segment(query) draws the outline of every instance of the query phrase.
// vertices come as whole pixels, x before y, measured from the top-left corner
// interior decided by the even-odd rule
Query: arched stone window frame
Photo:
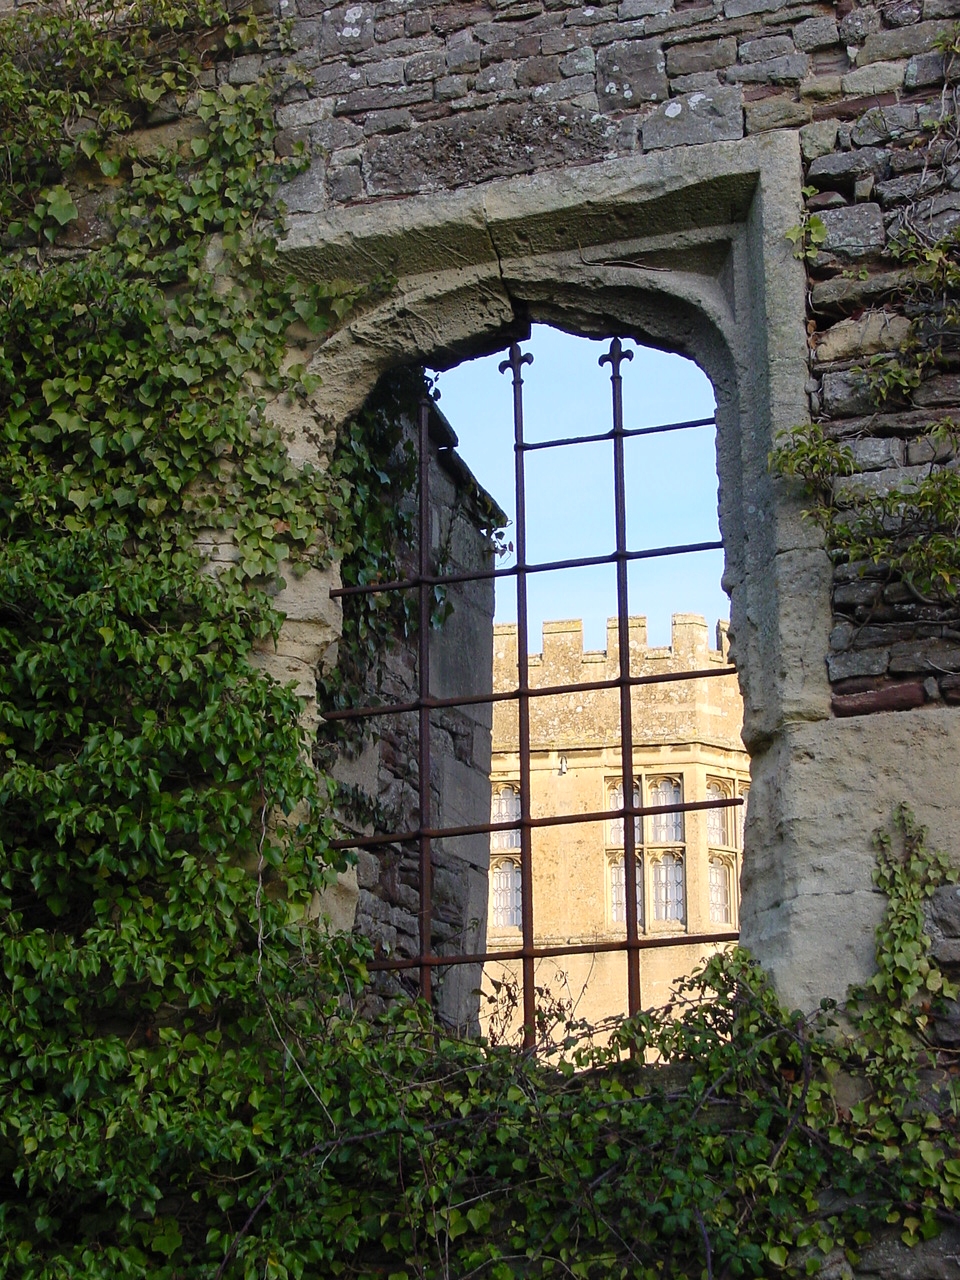
[[[711,849],[708,855],[708,875],[709,919],[712,924],[723,924],[734,925],[736,921],[736,860],[735,855]]]
[[[611,926],[619,929],[626,924],[625,856],[622,849],[607,849],[606,858],[608,917]],[[644,917],[644,860],[639,848],[636,854],[637,874],[637,915],[638,925],[643,929]]]
[[[735,820],[736,812],[731,806],[706,810],[707,844],[710,849],[735,849],[737,845],[735,831]],[[735,784],[733,779],[712,775],[707,777],[705,799],[710,800],[728,800],[734,797]]]
[[[514,782],[495,783],[492,789],[491,821],[495,823],[517,820],[518,824],[521,814],[519,785]],[[519,825],[515,828],[491,832],[490,837],[491,853],[509,850],[521,850],[521,834]]]
[[[674,928],[685,925],[687,916],[686,861],[684,850],[679,848],[662,848],[650,853],[652,889],[652,922],[655,928]]]
[[[519,858],[509,857],[498,857],[491,860],[490,875],[490,925],[493,930],[521,930],[521,870]]]
[[[753,757],[754,790],[750,824],[756,847],[744,888],[742,941],[758,950],[787,1004],[801,1005],[870,975],[873,957],[869,945],[856,952],[809,946],[808,939],[820,935],[824,909],[840,912],[850,931],[872,936],[875,906],[869,833],[854,809],[818,838],[821,799],[845,787],[881,803],[888,784],[871,769],[889,735],[882,716],[873,725],[833,720],[823,652],[830,627],[831,566],[817,531],[801,520],[803,501],[795,486],[771,476],[766,460],[778,434],[809,418],[805,271],[786,236],[803,218],[801,156],[796,130],[776,130],[739,139],[663,149],[575,167],[557,165],[526,175],[403,198],[330,207],[320,185],[301,181],[280,249],[286,267],[305,278],[375,284],[335,333],[317,342],[307,338],[294,355],[320,387],[299,402],[278,401],[272,412],[296,465],[323,465],[329,438],[361,408],[383,372],[418,362],[442,369],[524,337],[531,322],[548,323],[584,336],[631,338],[692,357],[709,376],[716,392],[720,522],[725,545],[724,585],[731,596],[730,656],[736,664],[744,698],[743,741]],[[275,602],[293,630],[328,617],[327,588],[335,571],[312,570],[282,591]],[[316,713],[308,695],[305,719]],[[851,874],[860,892],[850,898]]]
[[[624,845],[624,819],[622,814],[608,820],[606,827],[606,844],[608,849],[622,849]],[[606,786],[606,809],[613,811],[622,810],[624,803],[624,788],[621,778],[608,779]],[[642,791],[640,779],[634,779],[633,804],[639,807]],[[639,848],[642,842],[640,818],[634,817],[635,846]]]
[[[646,821],[648,845],[666,846],[683,845],[685,841],[684,813],[648,814]],[[682,774],[663,773],[650,775],[646,779],[646,799],[649,807],[683,804],[684,791]]]

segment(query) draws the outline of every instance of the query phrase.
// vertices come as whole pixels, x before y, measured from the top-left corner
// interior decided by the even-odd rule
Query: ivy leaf
[[[48,190],[45,194],[45,200],[47,211],[62,227],[79,217],[79,212],[68,190],[61,184]]]

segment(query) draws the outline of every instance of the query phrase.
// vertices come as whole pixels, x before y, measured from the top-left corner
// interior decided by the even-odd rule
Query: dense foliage
[[[354,581],[381,570],[403,532],[400,409],[419,384],[395,382],[342,437],[324,469],[293,469],[265,411],[269,393],[304,394],[298,370],[282,370],[287,336],[333,324],[351,300],[341,289],[300,286],[278,272],[271,196],[287,168],[274,157],[267,91],[201,85],[202,61],[259,38],[255,24],[217,9],[135,4],[31,11],[0,25],[0,238],[0,821],[0,1274],[30,1280],[329,1276],[437,1277],[762,1275],[787,1266],[810,1271],[833,1247],[855,1250],[876,1222],[893,1222],[912,1240],[958,1215],[957,1098],[920,1096],[928,1002],[944,993],[940,976],[924,957],[922,901],[946,871],[904,817],[899,837],[881,848],[881,885],[891,898],[878,981],[847,1015],[856,1035],[784,1012],[746,956],[713,961],[668,1010],[624,1026],[609,1046],[591,1049],[571,1035],[562,1064],[445,1039],[422,1007],[397,1008],[377,1023],[355,1015],[365,976],[363,943],[303,926],[303,908],[338,865],[328,851],[330,790],[307,762],[295,697],[250,665],[250,649],[269,645],[281,621],[269,605],[278,577],[346,552]],[[346,681],[359,680],[387,625],[372,602],[348,618]],[[135,133],[157,105],[195,111],[186,139],[157,154]],[[238,549],[215,579],[195,546],[199,536]],[[859,1082],[860,1103],[845,1112],[828,1082],[840,1070]]]

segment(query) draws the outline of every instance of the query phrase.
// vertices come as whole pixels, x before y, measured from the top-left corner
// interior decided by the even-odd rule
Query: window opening
[[[495,927],[516,929],[521,927],[522,913],[522,875],[519,862],[514,859],[503,859],[492,864],[491,871],[492,920]]]
[[[608,871],[610,883],[611,919],[614,924],[626,922],[627,899],[624,856],[621,854],[608,857]],[[636,870],[637,890],[637,920],[640,925],[643,919],[643,874],[642,861],[638,857]]]
[[[709,858],[709,890],[710,918],[713,923],[732,923],[732,893],[731,889],[732,867],[727,859],[714,855]]]
[[[669,921],[682,922],[684,918],[685,899],[684,876],[684,860],[680,853],[667,852],[657,857],[653,865],[654,903],[654,918],[658,921]]]
[[[609,808],[620,816],[611,819],[608,832],[608,842],[611,847],[624,848],[624,819],[622,815],[625,807],[624,802],[624,786],[620,780],[608,787]],[[637,809],[640,805],[640,793],[639,784],[634,783],[632,804]],[[637,846],[640,842],[640,818],[634,818],[634,841]]]
[[[651,781],[649,798],[653,811],[648,821],[650,830],[650,841],[654,844],[682,843],[684,839],[683,813],[677,806],[682,805],[682,786],[677,778],[659,778]]]
[[[520,826],[502,829],[499,824],[519,822],[521,816],[520,790],[511,784],[494,789],[491,820],[497,829],[493,830],[491,837],[491,850],[517,849],[521,848]]]
[[[435,969],[504,960],[520,960],[524,1045],[533,1046],[536,1022],[535,963],[540,958],[618,951],[626,954],[628,1013],[641,1010],[639,953],[649,948],[729,941],[737,936],[730,928],[671,936],[642,934],[643,872],[641,833],[646,823],[652,845],[662,846],[651,860],[654,921],[682,924],[686,913],[684,814],[695,811],[741,808],[744,794],[708,792],[706,800],[685,800],[681,776],[658,775],[634,786],[629,801],[619,780],[603,806],[587,811],[534,813],[531,804],[530,712],[540,699],[605,690],[618,695],[621,778],[635,778],[632,693],[641,687],[731,676],[735,669],[726,663],[670,672],[636,671],[631,661],[630,567],[721,548],[718,538],[656,546],[630,546],[627,534],[627,493],[624,458],[626,442],[713,425],[713,418],[636,427],[624,423],[622,367],[633,355],[615,336],[598,362],[609,371],[612,425],[606,430],[547,439],[528,440],[524,429],[523,375],[534,358],[514,343],[499,368],[512,382],[515,498],[514,563],[467,573],[444,572],[431,561],[430,494],[430,420],[435,408],[425,396],[418,413],[418,542],[416,571],[404,579],[339,588],[333,595],[412,590],[417,596],[417,696],[411,700],[328,712],[328,719],[361,719],[416,712],[418,719],[419,816],[415,828],[347,837],[334,842],[336,847],[373,850],[410,841],[418,846],[419,941],[416,955],[381,957],[372,962],[371,969],[418,970],[421,995],[430,1001]],[[538,685],[530,681],[528,596],[530,581],[543,574],[609,565],[616,575],[616,672],[599,678]],[[613,448],[613,547],[606,551],[553,560],[527,558],[526,479],[527,459],[540,452],[603,442]],[[516,595],[516,681],[513,689],[440,697],[432,694],[430,662],[431,613],[437,588],[486,579],[513,582]],[[612,913],[624,930],[616,940],[550,945],[536,942],[533,898],[532,841],[533,833],[603,823],[618,854],[609,864]],[[432,800],[431,737],[436,728],[431,718],[443,710],[508,701],[516,706],[518,778],[494,792],[489,822],[436,823]],[[434,939],[432,859],[434,841],[486,833],[493,851],[515,850],[517,856],[491,858],[492,919],[495,926],[520,930],[521,945],[468,954],[439,954]],[[711,917],[729,912],[730,883],[711,880]]]

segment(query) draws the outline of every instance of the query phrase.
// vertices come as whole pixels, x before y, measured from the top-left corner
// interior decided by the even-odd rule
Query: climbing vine
[[[310,765],[294,694],[256,671],[249,654],[275,640],[280,619],[269,603],[280,579],[346,554],[348,580],[384,572],[404,537],[405,456],[397,423],[416,384],[392,383],[334,446],[316,431],[324,466],[293,468],[268,411],[271,396],[307,397],[310,381],[283,363],[291,335],[307,345],[355,302],[347,290],[287,280],[275,255],[278,184],[298,166],[274,154],[269,88],[213,84],[216,59],[273,36],[225,7],[134,4],[30,10],[0,25],[0,471],[0,1274],[30,1280],[384,1275],[399,1280],[457,1276],[689,1277],[810,1272],[837,1248],[852,1257],[881,1223],[914,1241],[960,1213],[956,1097],[930,1104],[917,1082],[936,1051],[928,1042],[929,1003],[954,997],[926,955],[921,901],[946,870],[907,815],[881,850],[879,885],[890,899],[877,978],[847,1013],[856,1034],[781,1010],[763,975],[743,953],[715,959],[683,988],[672,1008],[625,1023],[605,1047],[581,1043],[573,1025],[559,1061],[447,1039],[422,1006],[396,1007],[379,1021],[358,1017],[366,945],[302,926],[307,907],[340,865],[330,851],[331,789]],[[396,619],[374,600],[355,605],[346,633],[358,682]],[[831,1081],[845,1073],[859,1081],[860,1101],[845,1110]],[[149,141],[157,111],[175,125],[164,151]],[[215,577],[197,545],[228,547]]]

